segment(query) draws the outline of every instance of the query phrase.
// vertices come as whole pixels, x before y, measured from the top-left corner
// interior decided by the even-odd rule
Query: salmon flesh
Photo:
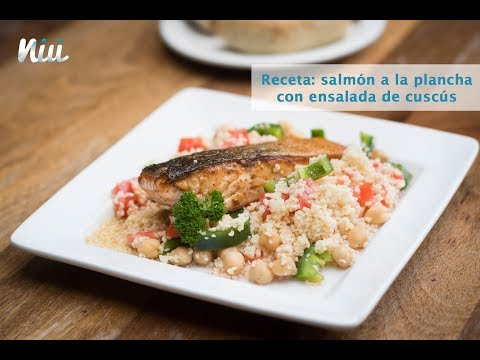
[[[284,140],[259,144],[240,146],[199,152],[184,156],[178,157],[162,163],[150,165],[143,169],[139,178],[139,184],[149,197],[164,208],[172,208],[184,191],[191,191],[202,198],[214,189],[219,190],[224,196],[226,208],[228,212],[241,208],[259,199],[263,191],[263,184],[269,180],[277,180],[291,174],[297,164],[308,164],[309,158],[321,155],[326,155],[330,158],[341,158],[345,146],[320,138],[289,138]]]

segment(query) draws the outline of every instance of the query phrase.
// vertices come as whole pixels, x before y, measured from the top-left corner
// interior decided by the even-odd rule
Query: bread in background
[[[214,24],[215,20],[191,20],[195,25],[203,31],[209,34],[213,33]]]
[[[249,53],[284,53],[303,50],[316,47],[342,38],[346,33],[351,21],[349,20],[217,20],[201,26],[207,26],[211,32],[214,24],[214,34],[221,37],[229,47],[238,51]],[[207,20],[195,20],[198,21],[209,21]]]

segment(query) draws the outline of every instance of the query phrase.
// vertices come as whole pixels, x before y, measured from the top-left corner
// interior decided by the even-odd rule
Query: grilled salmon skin
[[[163,163],[151,165],[143,169],[139,178],[139,184],[150,198],[165,208],[172,208],[184,191],[192,191],[201,198],[216,188],[223,194],[227,211],[232,211],[243,207],[259,199],[263,192],[263,185],[268,180],[276,180],[286,176],[292,172],[297,164],[308,164],[309,158],[323,154],[331,158],[337,158],[342,157],[345,146],[320,138],[291,138],[283,140],[259,144],[240,146],[199,152],[184,156],[175,158]]]

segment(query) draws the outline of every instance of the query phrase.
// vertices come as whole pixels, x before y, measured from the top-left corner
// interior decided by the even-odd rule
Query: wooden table
[[[449,205],[421,246],[368,319],[358,328],[348,331],[330,331],[238,311],[135,284],[90,271],[33,256],[9,246],[9,238],[14,229],[55,192],[160,104],[184,87],[197,86],[224,90],[242,94],[250,94],[250,74],[202,66],[183,59],[169,52],[159,40],[155,21],[82,21],[63,24],[46,38],[62,37],[70,60],[61,64],[33,64],[16,62],[18,39],[1,56],[10,58],[0,65],[0,112],[0,253],[0,338],[149,339],[293,338],[298,339],[346,338],[355,339],[457,339],[480,338],[480,183],[480,162],[478,158]],[[350,63],[480,63],[480,22],[416,21],[392,21],[379,41],[367,49],[344,60]],[[390,112],[371,115],[467,135],[480,139],[480,118],[477,112]]]

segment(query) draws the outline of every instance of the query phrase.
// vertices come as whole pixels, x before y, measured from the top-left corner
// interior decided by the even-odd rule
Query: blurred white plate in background
[[[242,69],[249,69],[253,63],[322,63],[334,60],[349,55],[362,49],[374,42],[384,31],[386,24],[386,20],[363,20],[353,21],[345,36],[340,40],[311,49],[281,54],[250,54],[238,52],[228,49],[221,38],[206,34],[198,30],[188,20],[159,20],[159,33],[168,47],[174,51],[188,58],[202,63],[224,67]]]

